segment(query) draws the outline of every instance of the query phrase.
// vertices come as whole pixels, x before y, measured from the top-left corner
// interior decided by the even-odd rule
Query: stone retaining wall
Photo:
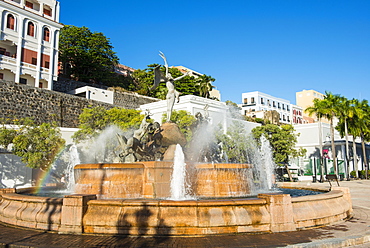
[[[36,88],[31,86],[17,84],[0,80],[0,118],[5,119],[7,124],[11,124],[14,120],[28,117],[33,119],[36,123],[40,123],[56,121],[59,127],[78,127],[78,118],[84,108],[101,106],[108,109],[115,107],[121,107],[129,109],[138,109],[143,104],[157,101],[157,99],[141,96],[134,93],[129,93],[121,92],[115,93],[115,104],[110,104],[92,100],[59,92]]]

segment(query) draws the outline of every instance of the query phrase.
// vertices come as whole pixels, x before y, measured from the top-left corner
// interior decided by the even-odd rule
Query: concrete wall
[[[4,149],[0,149],[0,188],[13,188],[30,187],[32,179],[32,169],[25,166],[25,163],[21,162],[21,158],[9,152]]]

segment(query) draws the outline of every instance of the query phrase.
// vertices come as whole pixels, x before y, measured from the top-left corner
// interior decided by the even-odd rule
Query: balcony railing
[[[253,106],[257,105],[255,104],[257,103],[245,103],[247,104],[242,104],[242,107]]]
[[[15,54],[14,58],[6,55],[0,55],[0,61],[4,63],[15,64],[16,64],[16,56]]]

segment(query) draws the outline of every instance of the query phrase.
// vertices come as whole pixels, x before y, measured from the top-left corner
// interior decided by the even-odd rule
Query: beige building
[[[296,105],[302,107],[303,111],[303,118],[305,123],[311,123],[316,122],[317,119],[315,115],[309,116],[304,110],[308,107],[313,106],[313,103],[314,99],[324,99],[325,95],[317,91],[313,90],[302,90],[304,91],[296,92]],[[322,119],[322,122],[329,123],[326,119]]]

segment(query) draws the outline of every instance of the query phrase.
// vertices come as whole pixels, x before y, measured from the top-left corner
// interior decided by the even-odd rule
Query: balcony
[[[1,63],[10,64],[16,65],[16,54],[15,54],[11,56],[5,55],[0,55],[0,61]]]
[[[255,103],[245,103],[247,104],[242,104],[242,107],[254,106],[257,104]]]

